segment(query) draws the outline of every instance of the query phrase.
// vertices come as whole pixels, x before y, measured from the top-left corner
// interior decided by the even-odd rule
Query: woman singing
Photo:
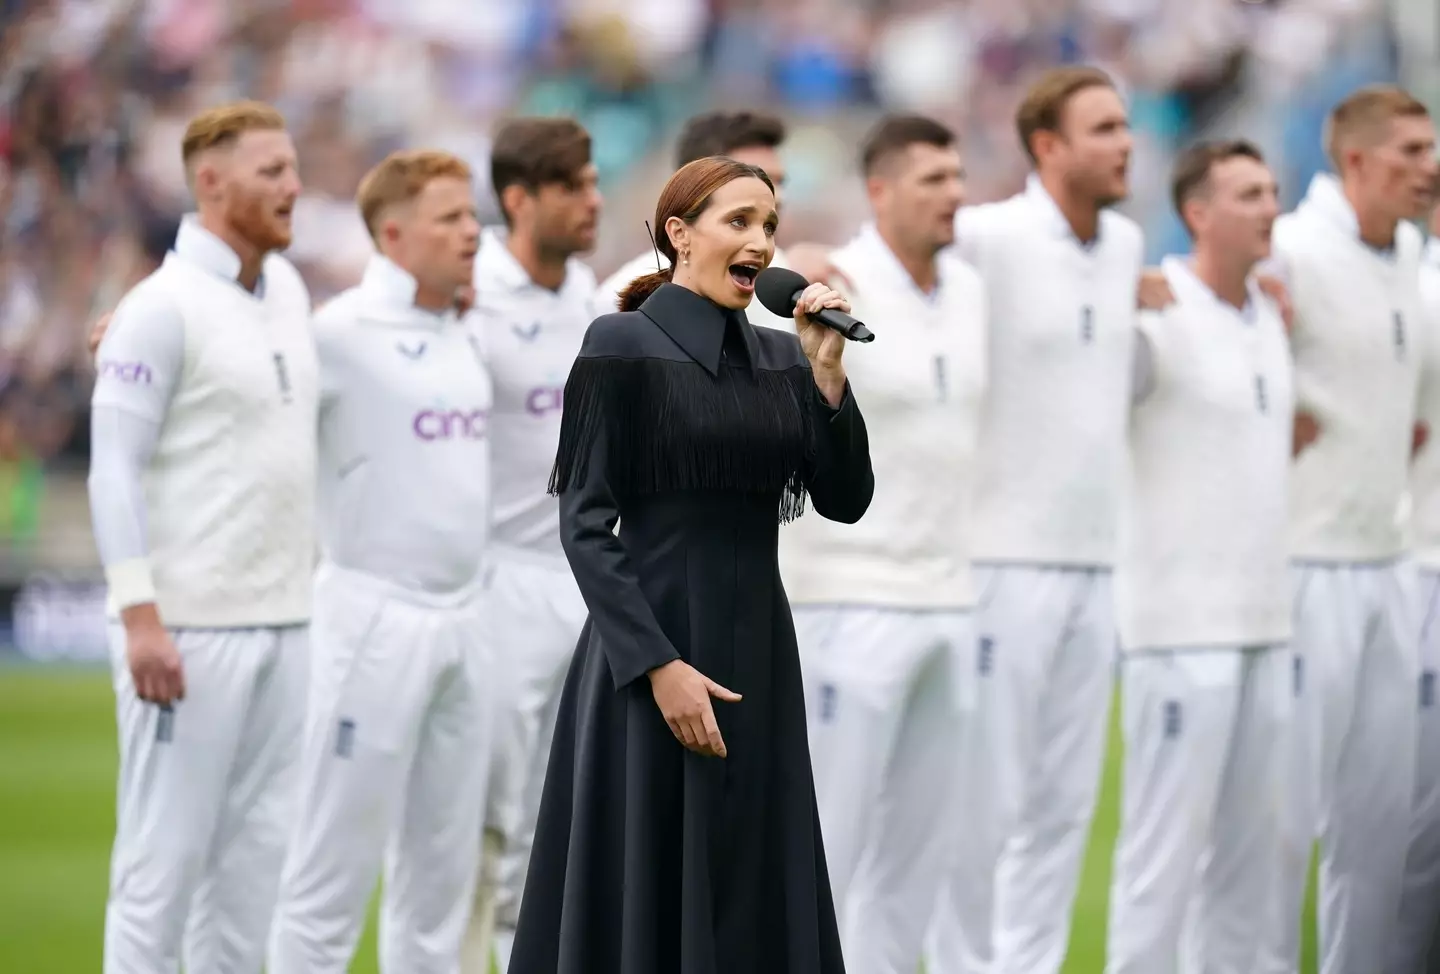
[[[807,495],[820,516],[851,523],[863,516],[874,491],[866,431],[840,365],[844,339],[805,316],[824,307],[849,309],[842,296],[817,283],[804,292],[794,314],[798,335],[749,325],[745,315],[757,273],[771,261],[777,216],[773,187],[763,170],[719,157],[694,161],[674,174],[659,197],[655,226],[670,269],[635,280],[621,297],[621,312],[594,321],[566,384],[561,439],[550,489],[559,493],[564,550],[591,613],[565,685],[509,974],[840,974],[844,971],[815,805],[796,641],[775,555],[779,525],[802,514]]]

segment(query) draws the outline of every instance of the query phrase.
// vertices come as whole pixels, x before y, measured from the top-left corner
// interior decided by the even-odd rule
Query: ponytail
[[[619,293],[619,310],[623,312],[637,310],[645,301],[652,294],[664,284],[671,282],[673,275],[673,264],[661,270],[636,278]]]

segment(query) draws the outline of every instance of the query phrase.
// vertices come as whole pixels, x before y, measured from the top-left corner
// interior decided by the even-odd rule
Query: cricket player
[[[1075,67],[1050,71],[1031,88],[1018,112],[1016,128],[1035,169],[1024,192],[1005,201],[959,211],[957,245],[985,281],[989,319],[988,390],[979,433],[972,553],[979,567],[976,732],[964,735],[965,807],[953,869],[937,910],[927,962],[928,974],[1056,974],[1064,957],[1074,896],[1098,788],[1116,651],[1111,572],[1116,557],[1143,239],[1139,227],[1110,208],[1126,197],[1131,141],[1125,106],[1107,74],[1093,68]]]
[[[448,153],[417,151],[392,154],[365,176],[356,198],[377,249],[359,285],[333,298],[314,318],[322,381],[319,431],[320,566],[316,576],[312,671],[298,807],[270,944],[269,974],[339,974],[349,969],[382,864],[381,969],[392,974],[448,974],[456,969],[473,888],[492,734],[504,670],[496,666],[484,626],[481,569],[489,528],[491,391],[477,337],[455,310],[456,293],[471,281],[479,231],[468,166]]]
[[[1436,682],[1440,667],[1440,542],[1440,448],[1427,442],[1415,456],[1410,475],[1410,529],[1414,562],[1418,569],[1419,668],[1417,756],[1412,827],[1397,932],[1393,938],[1387,974],[1407,974],[1440,969],[1440,955],[1429,969],[1425,960],[1436,951],[1435,930],[1440,921],[1440,707],[1436,700]],[[1419,419],[1429,431],[1440,428],[1440,210],[1439,206],[1431,213],[1431,234],[1420,267],[1421,318]]]
[[[873,974],[911,974],[920,963],[924,937],[962,812],[951,803],[959,768],[954,758],[964,713],[973,704],[975,671],[974,588],[969,562],[971,479],[986,365],[984,289],[978,274],[951,250],[956,212],[963,200],[963,173],[955,136],[945,125],[924,116],[894,115],[881,120],[864,142],[861,164],[874,219],[851,242],[829,254],[836,281],[850,296],[853,310],[880,338],[849,359],[851,380],[865,391],[874,462],[886,471],[863,522],[849,525],[804,517],[781,532],[780,564],[794,616],[804,673],[813,768],[827,861],[848,967]]]
[[[602,202],[588,133],[571,119],[523,118],[507,121],[493,134],[490,179],[507,226],[484,235],[475,270],[476,317],[483,336],[495,390],[492,565],[487,585],[497,662],[509,671],[514,692],[504,701],[503,749],[492,786],[483,874],[466,939],[464,969],[475,974],[490,974],[492,918],[494,952],[502,974],[508,965],[562,685],[588,612],[560,545],[557,500],[545,492],[559,440],[563,387],[589,324],[597,315],[595,274],[576,256],[594,249]]]
[[[1415,607],[1415,579],[1407,562],[1399,518],[1416,432],[1416,398],[1424,336],[1419,285],[1420,233],[1405,222],[1426,213],[1436,172],[1434,127],[1423,105],[1396,87],[1371,87],[1355,92],[1332,111],[1327,128],[1327,150],[1337,174],[1316,176],[1297,210],[1280,218],[1274,230],[1275,271],[1285,283],[1294,309],[1291,342],[1295,370],[1297,423],[1314,422],[1319,436],[1293,465],[1290,524],[1295,593],[1293,642],[1296,715],[1291,728],[1293,785],[1288,790],[1275,929],[1265,971],[1298,971],[1300,919],[1312,840],[1320,836],[1321,974],[1385,970],[1397,924],[1414,793],[1419,622]]]
[[[761,169],[772,179],[779,204],[786,177],[784,165],[779,153],[786,136],[785,123],[775,116],[747,111],[735,112],[718,111],[697,115],[688,120],[682,130],[676,147],[676,170],[697,159],[713,156],[726,156]],[[617,311],[619,295],[634,279],[667,266],[668,262],[652,244],[599,285],[605,313]],[[777,317],[755,300],[746,311],[747,318],[752,324],[794,331],[793,319]],[[770,267],[790,268],[782,249],[777,247]]]
[[[105,927],[103,970],[108,974],[177,974],[181,968],[218,974],[256,974],[260,970],[287,836],[294,819],[298,744],[303,723],[314,545],[317,378],[308,293],[297,271],[278,254],[291,240],[291,213],[300,188],[294,149],[280,114],[265,104],[243,102],[210,109],[189,121],[180,150],[198,212],[186,217],[163,264],[124,296],[98,348],[89,485],[94,532],[109,587],[110,636],[120,755],[116,827]]]
[[[1291,702],[1287,513],[1293,413],[1290,354],[1279,308],[1260,291],[1253,270],[1270,255],[1271,228],[1278,214],[1276,182],[1257,148],[1244,141],[1198,143],[1179,157],[1172,182],[1173,204],[1195,243],[1191,258],[1168,258],[1162,267],[1176,301],[1163,311],[1140,314],[1130,438],[1130,470],[1115,580],[1123,659],[1124,803],[1112,877],[1106,971],[1110,974],[1167,974],[1182,969],[1220,974],[1253,974],[1267,941],[1286,753],[1282,744]]]

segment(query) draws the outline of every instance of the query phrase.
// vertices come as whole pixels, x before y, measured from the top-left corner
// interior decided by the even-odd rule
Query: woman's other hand
[[[711,680],[684,661],[677,659],[648,672],[655,701],[675,737],[688,748],[700,754],[724,758],[727,752],[714,713],[712,697],[728,702],[740,702],[741,696]]]

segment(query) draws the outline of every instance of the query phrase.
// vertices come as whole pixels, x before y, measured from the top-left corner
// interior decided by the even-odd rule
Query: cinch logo
[[[541,387],[533,389],[526,395],[525,404],[526,411],[533,416],[543,416],[550,412],[561,411],[563,404],[563,387]]]
[[[112,378],[124,383],[137,384],[152,384],[152,373],[148,366],[140,362],[116,362],[107,360],[99,362],[99,376]]]
[[[477,440],[486,436],[488,413],[484,410],[461,410],[427,409],[416,414],[412,424],[413,433],[423,441],[462,439]]]

